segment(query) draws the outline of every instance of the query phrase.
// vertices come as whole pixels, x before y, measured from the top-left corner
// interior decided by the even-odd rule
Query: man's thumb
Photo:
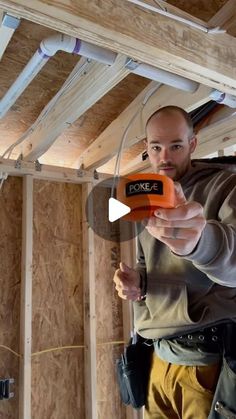
[[[123,273],[127,273],[127,274],[131,272],[132,270],[131,268],[127,266],[124,262],[120,262],[120,269]]]
[[[183,204],[186,203],[186,198],[184,194],[183,190],[180,183],[176,182],[174,183],[175,189],[175,206],[178,206]]]

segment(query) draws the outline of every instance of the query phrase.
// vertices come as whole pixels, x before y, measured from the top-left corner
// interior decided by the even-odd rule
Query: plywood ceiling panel
[[[44,156],[40,160],[41,162],[49,164],[58,164],[64,166],[71,166],[77,160],[79,156],[100,134],[134,99],[146,85],[151,81],[144,78],[131,74],[130,74],[100,100],[61,135]]]
[[[167,2],[191,14],[196,17],[206,21],[206,22],[211,19],[214,15],[223,5],[227,3],[228,0],[168,0]]]

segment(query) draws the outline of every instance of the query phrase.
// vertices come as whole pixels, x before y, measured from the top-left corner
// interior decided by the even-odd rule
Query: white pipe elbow
[[[67,35],[61,34],[57,34],[52,36],[41,41],[39,49],[39,53],[40,53],[45,56],[50,57],[51,57],[56,54],[57,51],[61,50],[70,53],[74,52],[76,45],[76,38]]]
[[[41,56],[46,57],[50,57],[56,54],[57,51],[61,50],[70,53],[74,53],[83,56],[87,58],[93,59],[104,64],[112,65],[117,57],[117,53],[81,40],[67,35],[61,34],[57,34],[45,39],[41,43],[38,51]]]

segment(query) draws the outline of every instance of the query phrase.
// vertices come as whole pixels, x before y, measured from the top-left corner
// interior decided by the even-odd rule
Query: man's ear
[[[142,161],[145,161],[148,157],[148,155],[147,148],[148,144],[146,137],[143,141],[145,147],[145,151],[142,153]]]
[[[190,151],[191,155],[195,150],[197,145],[197,138],[194,134],[193,136],[189,141],[190,147]]]

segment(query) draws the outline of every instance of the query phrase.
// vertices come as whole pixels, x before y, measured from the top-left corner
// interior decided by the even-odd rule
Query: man
[[[194,151],[197,143],[191,120],[183,109],[173,106],[158,109],[149,119],[146,126],[146,145],[149,159],[155,173],[168,176],[176,182],[176,207],[172,209],[157,209],[149,219],[142,221],[146,229],[140,231],[138,238],[138,264],[134,270],[121,262],[114,278],[119,297],[134,301],[134,321],[137,332],[144,337],[154,340],[154,354],[150,377],[149,388],[145,412],[145,419],[193,419],[206,419],[209,414],[215,389],[221,369],[223,324],[236,319],[236,175],[216,163],[191,162],[191,155]]]

